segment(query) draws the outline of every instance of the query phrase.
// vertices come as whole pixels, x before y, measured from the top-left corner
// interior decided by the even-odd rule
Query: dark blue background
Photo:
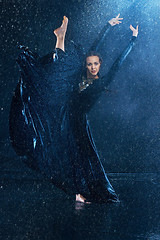
[[[37,240],[77,240],[81,239],[92,240],[160,240],[160,220],[159,216],[160,208],[159,202],[160,196],[160,178],[159,174],[160,166],[160,115],[159,111],[160,105],[159,90],[160,82],[159,77],[160,73],[159,62],[160,50],[159,46],[160,38],[159,24],[160,0],[98,0],[94,1],[88,0],[55,0],[51,1],[41,0],[0,0],[0,14],[1,18],[0,25],[1,30],[0,41],[1,50],[0,59],[1,70],[0,107],[0,227],[0,239],[7,240],[20,240],[24,239]],[[116,26],[110,34],[101,50],[104,59],[102,73],[107,72],[112,63],[128,43],[131,36],[129,25],[139,25],[139,34],[136,45],[109,87],[110,92],[103,95],[89,116],[95,140],[104,165],[107,172],[116,172],[107,174],[120,199],[120,204],[95,204],[83,205],[76,203],[74,199],[55,187],[41,175],[31,170],[23,165],[21,159],[17,157],[10,144],[8,129],[8,118],[11,99],[18,80],[19,73],[15,60],[19,52],[16,46],[20,43],[25,45],[43,55],[54,49],[55,41],[53,30],[61,24],[63,15],[69,16],[69,24],[67,34],[67,39],[72,39],[82,44],[86,51],[94,40],[97,34],[107,21],[119,13],[124,18],[123,24]]]

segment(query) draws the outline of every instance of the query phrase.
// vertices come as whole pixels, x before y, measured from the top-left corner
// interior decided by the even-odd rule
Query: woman
[[[86,70],[84,75],[82,71],[83,52],[81,47],[72,43],[68,45],[68,51],[65,51],[64,41],[68,23],[68,19],[65,16],[61,27],[54,31],[57,38],[55,51],[44,57],[40,58],[22,46],[22,52],[17,60],[21,71],[21,76],[13,97],[10,112],[10,133],[12,144],[18,155],[26,156],[26,164],[35,169],[39,170],[50,178],[54,185],[71,194],[76,194],[76,201],[85,202],[85,201],[100,202],[115,202],[119,201],[117,195],[109,182],[97,152],[92,136],[87,118],[87,114],[111,81],[122,63],[132,48],[138,33],[138,25],[136,29],[130,26],[133,33],[133,38],[125,50],[119,57],[112,66],[108,74],[103,77],[99,77],[99,72],[102,61],[99,55],[92,50],[98,51],[106,35],[110,31],[111,27],[120,23],[122,19],[118,16],[110,20],[103,29],[94,43],[91,48],[92,51],[86,56],[85,64]]]

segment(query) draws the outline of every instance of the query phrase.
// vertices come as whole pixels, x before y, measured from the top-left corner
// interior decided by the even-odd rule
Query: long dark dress
[[[56,60],[53,62],[52,53],[42,58],[40,58],[22,46],[22,51],[17,60],[20,67],[21,75],[12,100],[9,123],[10,131],[10,136],[13,147],[18,155],[27,157],[25,161],[28,166],[41,172],[50,178],[54,185],[70,194],[74,194],[81,193],[87,200],[96,202],[118,201],[118,198],[107,177],[96,149],[87,118],[87,114],[113,78],[122,63],[132,48],[135,38],[133,38],[125,50],[112,66],[108,74],[96,80],[83,91],[79,91],[79,84],[81,80],[80,75],[82,67],[83,57],[83,52],[81,47],[76,45],[72,42],[68,47],[68,51],[65,53],[61,50],[57,48],[56,55]],[[98,50],[100,45],[111,26],[108,23],[103,29],[99,36],[92,46],[91,50]]]

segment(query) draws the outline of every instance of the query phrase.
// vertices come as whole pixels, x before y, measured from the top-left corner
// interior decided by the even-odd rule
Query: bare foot
[[[64,37],[66,33],[67,29],[68,22],[68,18],[65,16],[64,15],[62,25],[58,28],[55,30],[54,31],[55,36],[56,34],[56,37]]]
[[[84,203],[86,199],[81,195],[80,194],[76,194],[76,201],[83,202]]]
[[[80,194],[76,194],[76,201],[78,202],[90,204],[92,202],[86,202],[86,198],[85,198],[81,195]]]

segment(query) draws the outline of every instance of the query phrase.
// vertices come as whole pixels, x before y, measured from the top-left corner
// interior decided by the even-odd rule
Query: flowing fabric
[[[81,92],[79,88],[79,84],[82,80],[80,74],[82,68],[83,56],[82,47],[75,45],[72,41],[69,45],[65,54],[61,49],[56,49],[56,58],[53,60],[53,53],[41,58],[24,47],[22,47],[22,51],[17,60],[20,67],[21,75],[12,100],[9,120],[11,141],[14,149],[18,155],[27,157],[26,164],[30,167],[43,173],[50,178],[54,185],[70,194],[82,194],[87,200],[98,202],[118,201],[118,198],[108,179],[97,151],[92,135],[87,117],[87,114],[105,89],[111,81],[122,63],[134,45],[135,38],[132,38],[131,42],[115,62],[112,66],[108,74],[101,78],[94,80],[93,84],[89,85]],[[110,28],[107,24],[100,34],[98,41],[96,40],[92,47],[92,50],[98,50],[100,41],[102,40]]]

